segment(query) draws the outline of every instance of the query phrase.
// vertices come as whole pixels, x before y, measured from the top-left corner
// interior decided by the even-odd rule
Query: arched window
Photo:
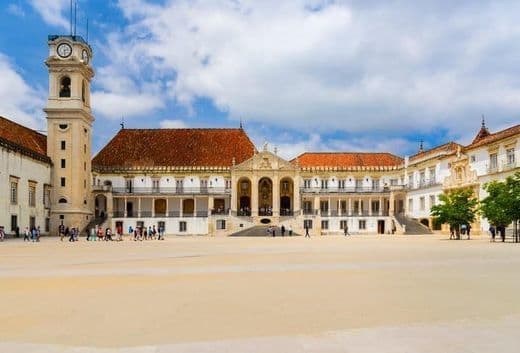
[[[71,79],[67,76],[66,76],[62,78],[60,82],[60,91],[59,96],[62,97],[71,97]]]
[[[67,203],[67,200],[64,198],[60,198],[58,202],[59,203],[63,204]]]

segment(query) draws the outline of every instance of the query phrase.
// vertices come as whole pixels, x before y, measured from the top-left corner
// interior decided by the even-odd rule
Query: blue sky
[[[482,113],[492,131],[518,123],[520,104],[520,28],[517,24],[520,5],[517,1],[425,1],[241,0],[78,0],[77,32],[84,37],[87,16],[90,24],[89,40],[94,52],[95,77],[92,88],[92,104],[95,116],[93,149],[97,152],[117,132],[122,116],[127,127],[238,127],[240,119],[258,147],[266,140],[286,157],[293,157],[303,151],[387,151],[403,155],[415,153],[421,139],[428,148],[452,139],[467,144],[477,132]],[[37,129],[45,129],[44,108],[47,93],[46,38],[48,34],[69,34],[69,0],[3,0],[0,9],[0,114]]]

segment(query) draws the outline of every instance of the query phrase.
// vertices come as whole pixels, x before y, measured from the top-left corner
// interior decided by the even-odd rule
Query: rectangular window
[[[429,167],[429,177],[430,183],[436,183],[436,169],[435,167],[431,167],[430,169]]]
[[[65,177],[61,177],[60,179],[61,187],[65,187],[66,185],[66,179]]]
[[[364,220],[359,220],[359,229],[361,230],[365,230],[366,228],[366,221]]]
[[[430,195],[430,208],[435,205],[436,199],[435,195]]]
[[[470,157],[470,161],[473,163],[474,162],[476,162],[476,156],[475,155],[471,155]]]
[[[11,182],[10,191],[10,200],[12,205],[16,205],[17,204],[18,196],[18,183],[16,182]]]
[[[393,186],[399,185],[398,184],[398,179],[391,179],[390,181],[390,185]]]
[[[186,232],[187,230],[187,222],[183,221],[180,221],[179,224],[179,231],[182,232]]]
[[[311,184],[312,180],[310,179],[305,179],[304,182],[304,188],[311,188]]]
[[[125,182],[126,192],[131,193],[133,192],[133,179],[125,179]]]
[[[409,212],[413,211],[413,200],[411,197],[408,201],[408,210]]]
[[[11,215],[11,231],[15,231],[18,226],[17,217],[17,215]]]
[[[420,173],[420,185],[424,185],[425,183],[425,170],[421,170]]]
[[[61,150],[65,150],[66,148],[66,141],[62,140],[61,143]]]
[[[153,179],[152,182],[152,192],[159,192],[159,188],[160,180],[158,179]]]
[[[232,180],[225,180],[225,187],[226,189],[230,189],[232,188],[231,181]]]
[[[183,180],[176,180],[176,192],[181,193],[183,192]]]
[[[65,159],[61,159],[61,168],[66,168],[66,160]]]
[[[494,153],[489,155],[490,160],[489,165],[490,171],[496,171],[498,167],[498,164],[497,153]]]
[[[217,230],[225,230],[226,228],[226,221],[224,220],[217,220],[216,222],[216,226]]]
[[[515,149],[513,148],[511,148],[506,150],[506,155],[507,165],[508,167],[512,167],[515,166]]]
[[[49,186],[45,185],[44,188],[44,194],[43,203],[45,208],[50,208],[50,191],[51,191]]]
[[[49,232],[50,230],[50,218],[45,218],[45,232]]]
[[[345,230],[343,229],[347,228],[347,220],[341,220],[340,223],[340,229]]]
[[[321,223],[321,228],[325,230],[328,230],[329,223],[328,220],[322,220]]]
[[[34,185],[29,185],[29,192],[28,194],[29,198],[28,203],[29,201],[29,207],[35,207],[36,190],[36,186]]]
[[[320,201],[320,210],[323,212],[327,212],[329,208],[329,206],[328,201]]]
[[[413,188],[414,186],[414,181],[413,174],[410,174],[408,177],[408,186],[409,188]]]
[[[339,186],[338,184],[339,189],[345,189],[345,182],[347,181],[343,180],[339,180]]]
[[[309,228],[307,229],[312,229],[313,225],[312,220],[304,220],[304,229]]]
[[[373,214],[378,213],[379,211],[380,206],[379,201],[372,201],[371,209]]]
[[[377,180],[373,179],[372,182],[372,190],[379,190],[379,186],[380,184],[379,180]]]
[[[361,179],[356,179],[355,181],[355,185],[357,189],[362,189],[363,187],[363,180]]]
[[[420,210],[423,211],[425,210],[425,197],[420,197]]]
[[[321,188],[324,189],[328,189],[328,180],[321,180]]]

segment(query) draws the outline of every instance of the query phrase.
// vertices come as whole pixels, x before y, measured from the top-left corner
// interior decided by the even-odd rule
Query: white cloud
[[[30,87],[15,69],[12,64],[6,56],[0,53],[0,86],[0,111],[0,115],[26,126],[37,130],[44,129],[45,125],[42,108],[45,103],[46,92]]]
[[[70,15],[70,0],[29,0],[32,6],[40,15],[45,22],[51,26],[60,27],[64,29],[70,30],[70,21],[67,19]]]
[[[162,120],[160,123],[160,127],[163,128],[173,128],[171,129],[180,128],[186,128],[188,127],[186,123],[184,121],[176,119],[165,119],[167,120]]]
[[[137,90],[142,90],[142,86],[161,81],[171,90],[160,99],[170,98],[189,107],[200,97],[209,98],[233,119],[244,117],[251,121],[296,129],[302,132],[340,130],[361,135],[384,132],[390,136],[447,128],[458,134],[477,127],[482,112],[493,116],[497,126],[520,110],[520,91],[519,70],[514,59],[520,55],[520,29],[517,25],[516,13],[520,12],[520,4],[514,1],[496,2],[462,2],[424,1],[416,3],[326,1],[322,0],[265,1],[189,0],[168,1],[161,5],[142,0],[120,0],[119,5],[130,24],[124,32],[110,35],[109,45],[116,48],[112,66],[118,67],[124,64],[125,71],[122,75],[133,78]]]
[[[21,17],[25,17],[25,13],[24,9],[20,6],[13,3],[10,3],[7,8],[7,12],[15,16]]]
[[[115,120],[121,119],[122,117],[127,118],[138,116],[145,118],[144,115],[151,113],[156,109],[163,106],[163,103],[159,97],[153,95],[141,94],[119,94],[100,91],[91,93],[93,108],[95,112],[100,114],[107,118]]]

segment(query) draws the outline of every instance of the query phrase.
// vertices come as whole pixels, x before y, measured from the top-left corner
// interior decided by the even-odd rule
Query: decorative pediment
[[[450,171],[450,175],[446,177],[443,184],[444,188],[456,188],[470,186],[475,184],[478,182],[477,177],[477,173],[470,168],[469,161],[467,156],[462,154],[458,151],[457,155],[457,159],[451,162]]]
[[[298,170],[294,165],[275,154],[266,150],[257,153],[251,158],[238,165],[232,167],[232,170],[237,171],[249,171],[254,170],[265,171],[288,170]]]

